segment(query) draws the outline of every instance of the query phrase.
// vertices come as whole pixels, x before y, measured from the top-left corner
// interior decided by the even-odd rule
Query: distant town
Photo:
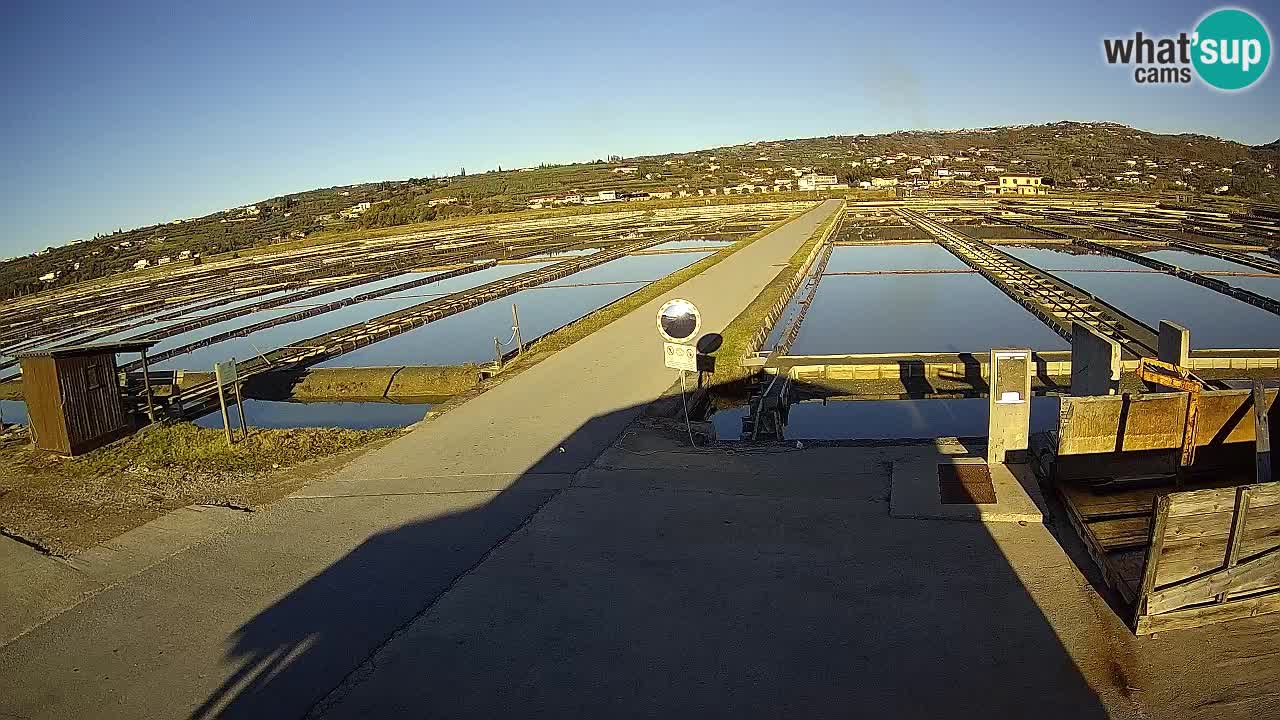
[[[1075,193],[1165,194],[1280,201],[1280,144],[1253,147],[1198,135],[1160,135],[1112,123],[1061,123],[951,131],[907,131],[881,135],[834,136],[797,140],[761,141],[703,151],[625,158],[617,155],[587,163],[520,168],[373,183],[295,193],[199,217],[176,219],[157,225],[106,234],[0,263],[0,282],[10,298],[109,274],[182,262],[197,263],[207,256],[289,241],[302,241],[315,234],[403,226],[455,217],[635,202],[693,202],[728,196],[801,193],[857,199],[942,196],[1037,195]]]

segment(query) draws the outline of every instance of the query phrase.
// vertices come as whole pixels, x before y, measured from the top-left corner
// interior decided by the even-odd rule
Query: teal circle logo
[[[1229,8],[1215,11],[1204,17],[1196,27],[1193,42],[1192,61],[1201,79],[1214,88],[1230,91],[1243,89],[1258,81],[1266,71],[1270,59],[1271,43],[1269,33],[1261,21],[1244,10]]]

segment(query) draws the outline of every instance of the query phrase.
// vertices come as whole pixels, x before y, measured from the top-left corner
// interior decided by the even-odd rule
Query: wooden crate
[[[1280,482],[1259,481],[1254,455],[1254,414],[1250,394],[1238,390],[1205,393],[1208,409],[1197,428],[1197,443],[1202,449],[1180,488],[1175,484],[1179,435],[1177,420],[1186,409],[1174,396],[1064,398],[1058,431],[1050,435],[1046,471],[1056,493],[1067,509],[1068,517],[1110,587],[1114,589],[1128,606],[1127,621],[1136,634],[1148,634],[1280,611]],[[1264,396],[1273,419],[1278,405],[1273,390]]]
[[[1118,592],[1131,609],[1130,626],[1139,635],[1280,611],[1280,482],[1239,485],[1240,476],[1223,478],[1190,491],[1171,491],[1168,485],[1101,492],[1079,483],[1057,483],[1056,490],[1066,506],[1071,521],[1103,575],[1106,583]]]
[[[1142,575],[1134,605],[1133,629],[1140,634],[1191,627],[1280,611],[1280,483],[1272,482],[1234,487],[1175,492],[1157,497],[1153,509]]]

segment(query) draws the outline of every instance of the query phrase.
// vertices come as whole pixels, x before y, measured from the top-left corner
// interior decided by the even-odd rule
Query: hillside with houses
[[[634,157],[612,156],[592,162],[487,171],[327,188],[288,194],[200,217],[177,219],[130,230],[121,229],[0,263],[0,288],[8,298],[116,273],[178,262],[195,263],[207,256],[311,237],[318,233],[392,227],[459,216],[630,202],[654,202],[728,195],[825,191],[857,196],[861,192],[984,194],[1010,191],[1025,194],[1085,192],[1150,194],[1211,195],[1280,203],[1280,141],[1257,147],[1203,135],[1152,133],[1113,123],[1063,123],[956,130],[904,131],[878,135],[845,135],[755,142],[697,151]]]

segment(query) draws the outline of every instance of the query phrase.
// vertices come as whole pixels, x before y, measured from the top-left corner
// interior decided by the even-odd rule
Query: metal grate
[[[938,464],[939,490],[942,504],[995,504],[996,497],[989,470],[985,464]]]

